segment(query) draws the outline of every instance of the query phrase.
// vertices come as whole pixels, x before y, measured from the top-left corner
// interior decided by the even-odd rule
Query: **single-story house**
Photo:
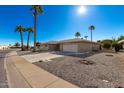
[[[69,52],[73,52],[80,53],[90,51],[92,50],[92,46],[93,46],[93,50],[99,50],[100,48],[100,44],[95,42],[92,42],[88,40],[76,38],[77,39],[70,39],[58,41],[51,41],[44,43],[42,43],[42,47],[45,48],[49,49],[47,50],[56,51]]]

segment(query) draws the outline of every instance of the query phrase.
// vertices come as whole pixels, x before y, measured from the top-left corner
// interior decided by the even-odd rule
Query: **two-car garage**
[[[78,52],[78,45],[74,44],[63,44],[63,52]]]

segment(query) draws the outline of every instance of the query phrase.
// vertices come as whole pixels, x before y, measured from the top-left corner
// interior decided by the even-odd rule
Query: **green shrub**
[[[108,49],[112,48],[111,47],[111,45],[113,41],[109,39],[104,39],[106,40],[102,40],[101,42],[103,46],[103,48]]]
[[[109,43],[104,43],[103,46],[103,48],[110,49],[111,48],[111,44]]]
[[[121,50],[119,49],[123,49],[123,48],[122,44],[114,44],[115,50],[117,52]]]

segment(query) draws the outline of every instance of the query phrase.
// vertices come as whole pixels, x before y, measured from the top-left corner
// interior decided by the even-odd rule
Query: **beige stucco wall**
[[[60,51],[63,51],[63,44],[60,44]]]
[[[64,44],[60,44],[60,51],[64,51],[64,52],[78,52],[78,53],[82,53],[82,52],[88,52],[88,51],[91,51],[92,48],[92,44],[88,42],[81,42],[81,43],[64,43]],[[98,50],[99,49],[99,45],[98,44],[93,44],[93,48],[94,50]],[[71,46],[73,46],[71,47]],[[65,47],[66,46],[66,47]],[[66,48],[66,49],[65,49]]]
[[[49,50],[54,51],[58,51],[59,50],[59,46],[55,44],[49,44],[48,46]]]
[[[100,45],[98,44],[94,44],[93,49],[95,50],[99,50],[100,49]]]
[[[81,42],[83,43],[78,43],[78,52],[87,52],[92,50],[92,43],[86,42]],[[94,43],[93,44],[93,50],[99,50],[99,45]]]
[[[90,43],[81,42],[83,43],[78,43],[78,51],[79,53],[84,52],[86,52],[91,51],[92,47],[92,44]]]

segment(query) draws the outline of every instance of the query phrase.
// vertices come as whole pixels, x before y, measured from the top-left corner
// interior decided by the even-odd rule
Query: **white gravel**
[[[39,62],[33,63],[40,67],[62,78],[74,84],[79,86],[80,87],[108,87],[124,87],[124,53],[117,53],[119,54],[113,53],[101,53],[85,58],[87,60],[91,60],[95,63],[92,65],[86,65],[79,62],[79,60],[81,60],[84,58],[73,57],[65,56],[67,57],[58,58],[46,63],[47,62]],[[110,56],[105,56],[108,55]],[[112,55],[114,56],[111,56]]]

